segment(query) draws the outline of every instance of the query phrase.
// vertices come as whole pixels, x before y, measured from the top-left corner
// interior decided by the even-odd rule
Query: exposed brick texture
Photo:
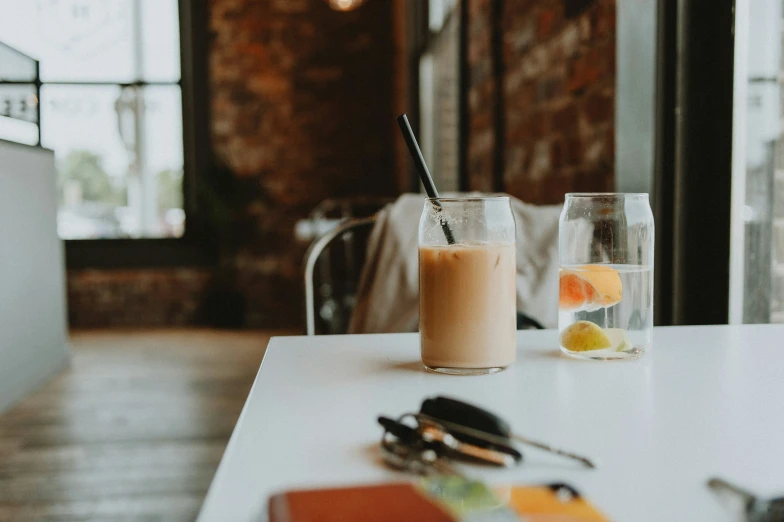
[[[469,139],[468,160],[469,182],[472,189],[483,190],[500,189],[531,203],[559,203],[567,191],[612,191],[614,167],[615,0],[589,0],[584,8],[567,19],[563,0],[505,1],[501,23],[503,43],[503,102],[505,125],[503,187],[492,187],[492,160],[496,140],[490,109],[493,103],[494,79],[490,73],[491,49],[490,0],[469,0],[469,27]]]
[[[467,55],[468,73],[468,108],[470,120],[469,138],[467,159],[468,167],[469,187],[473,190],[488,192],[492,191],[493,153],[496,141],[493,125],[494,84],[491,57],[491,0],[468,0]]]
[[[370,1],[355,11],[344,13],[331,10],[325,0],[210,0],[211,50],[209,60],[213,149],[233,169],[250,195],[242,219],[247,234],[236,260],[237,284],[247,299],[246,325],[253,327],[287,327],[303,324],[301,262],[307,245],[294,242],[293,224],[325,198],[355,195],[395,195],[398,190],[395,113],[397,107],[395,77],[394,1]],[[200,320],[199,309],[210,278],[210,271],[149,269],[126,271],[70,271],[68,279],[70,317],[72,326],[191,324]]]
[[[70,270],[67,278],[70,325],[79,327],[192,325],[197,323],[200,317],[201,302],[210,278],[210,271],[189,269],[158,269],[154,270],[120,270],[112,271],[90,270]]]

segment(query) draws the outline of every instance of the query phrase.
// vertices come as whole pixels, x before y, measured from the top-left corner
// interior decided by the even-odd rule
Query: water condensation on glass
[[[511,211],[511,203],[509,197],[500,196],[496,197],[464,197],[452,199],[446,197],[439,200],[440,205],[429,199],[425,199],[425,207],[420,220],[420,240],[432,245],[446,245],[447,242],[443,226],[449,226],[457,243],[482,243],[491,242],[514,243],[516,239],[514,233],[514,217]],[[510,229],[510,218],[513,222]]]

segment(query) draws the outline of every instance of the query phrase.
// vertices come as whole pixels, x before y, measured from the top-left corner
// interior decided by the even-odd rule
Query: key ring
[[[410,471],[423,475],[430,475],[439,473],[454,474],[459,474],[447,464],[438,452],[436,444],[424,440],[415,429],[408,426],[404,422],[408,417],[415,418],[413,414],[404,414],[396,420],[380,417],[379,421],[384,428],[380,443],[382,451],[382,456],[385,462],[395,468]]]
[[[424,468],[430,469],[442,467],[449,460],[460,460],[497,466],[510,467],[522,461],[522,454],[501,438],[462,426],[438,420],[420,413],[406,413],[395,420],[385,417],[379,417],[378,421],[384,428],[381,440],[382,454],[387,462],[397,468],[406,469],[422,473]],[[405,423],[410,418],[416,422],[416,429]]]

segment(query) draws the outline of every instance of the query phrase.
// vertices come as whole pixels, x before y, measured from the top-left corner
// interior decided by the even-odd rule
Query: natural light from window
[[[40,115],[41,145],[55,151],[58,171],[59,202],[58,231],[62,239],[166,238],[182,236],[186,219],[183,207],[183,153],[178,0],[0,0],[0,42],[40,61]],[[23,85],[0,66],[0,138],[30,144],[37,142],[37,127],[13,114],[34,101],[34,85]]]

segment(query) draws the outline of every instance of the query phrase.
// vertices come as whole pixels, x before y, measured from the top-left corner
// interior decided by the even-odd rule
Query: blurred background
[[[782,0],[739,0],[707,7],[691,0],[0,0],[0,180],[1,322],[0,369],[16,376],[0,388],[0,412],[71,363],[71,369],[0,418],[0,492],[0,516],[65,517],[114,512],[89,494],[88,484],[112,483],[75,465],[82,458],[90,470],[151,468],[166,454],[171,474],[136,475],[105,490],[104,500],[151,494],[144,484],[186,484],[144,512],[170,520],[192,517],[221,454],[270,334],[306,332],[305,256],[317,241],[349,220],[368,217],[403,194],[421,190],[394,119],[407,112],[440,191],[504,192],[533,205],[559,205],[567,192],[650,192],[657,225],[656,324],[784,323],[784,148],[782,140]],[[344,333],[355,295],[369,228],[336,237],[313,265],[315,333]],[[30,504],[87,501],[85,510],[34,510]],[[13,483],[7,474],[32,468],[41,473]],[[70,330],[73,360],[66,348]]]
[[[0,138],[53,149],[56,158],[58,189],[58,234],[66,241],[69,324],[73,327],[184,325],[222,323],[252,327],[302,327],[303,321],[301,262],[305,249],[319,229],[304,221],[322,201],[363,197],[391,198],[419,188],[394,120],[398,113],[408,112],[441,190],[505,191],[530,203],[560,203],[565,192],[615,189],[616,8],[614,0],[517,2],[422,1],[296,0],[184,2],[173,0],[0,0],[2,67],[0,75]],[[210,298],[231,300],[241,317],[212,317]]]
[[[220,324],[255,327],[302,327],[301,258],[310,240],[335,224],[314,209],[343,205],[342,218],[360,198],[376,205],[419,187],[394,124],[396,114],[408,112],[440,190],[503,191],[533,204],[558,204],[569,191],[644,191],[663,202],[677,187],[656,185],[677,167],[666,156],[689,142],[666,124],[676,102],[666,96],[679,80],[667,47],[675,15],[656,2],[600,0],[489,1],[215,0],[206,3],[170,0],[0,0],[0,139],[52,149],[57,162],[58,236],[66,241],[69,322],[73,327]],[[761,29],[748,34],[739,54],[715,45],[731,69],[742,55],[744,73],[722,79],[745,113],[736,121],[735,166],[733,202],[733,243],[750,258],[733,261],[738,321],[784,321],[782,183],[776,145],[780,137],[780,4],[773,0],[744,1],[746,16]],[[233,302],[234,317],[213,317],[226,298]],[[665,225],[673,206],[665,202],[659,222]],[[719,121],[719,110],[704,125]],[[721,80],[702,75],[714,86]]]

